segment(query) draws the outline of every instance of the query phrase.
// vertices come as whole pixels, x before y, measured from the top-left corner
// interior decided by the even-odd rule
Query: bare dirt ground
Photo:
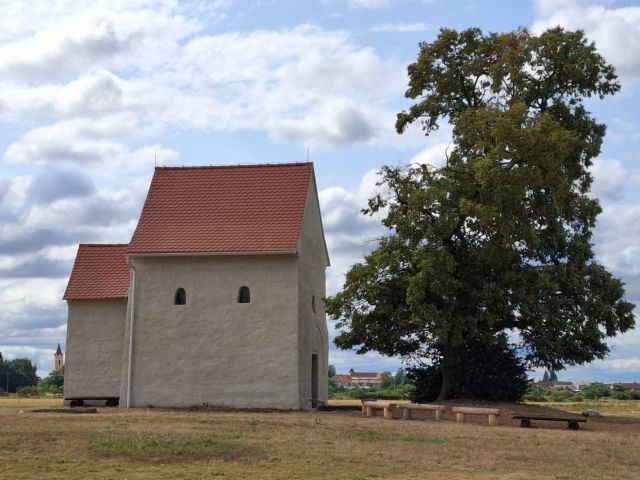
[[[566,424],[537,422],[535,429],[522,429],[510,415],[527,412],[557,415],[564,414],[557,406],[489,404],[504,410],[498,427],[487,426],[485,417],[472,417],[464,424],[457,424],[449,413],[444,421],[436,422],[429,418],[407,421],[363,417],[359,412],[264,412],[197,410],[100,408],[98,414],[31,413],[32,408],[59,405],[60,401],[42,399],[0,399],[0,479],[46,478],[145,479],[170,478],[207,479],[457,479],[640,479],[640,414],[636,402],[623,405],[601,402],[597,408],[606,415],[601,419],[591,419],[577,431],[566,430]],[[569,410],[578,411],[591,405],[577,404]],[[482,403],[457,402],[464,405],[490,406]]]

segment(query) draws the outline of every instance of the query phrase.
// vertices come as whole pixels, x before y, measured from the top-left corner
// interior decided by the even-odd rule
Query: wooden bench
[[[511,418],[521,420],[520,426],[524,428],[532,428],[531,420],[546,421],[560,421],[567,422],[568,426],[567,428],[573,430],[579,430],[579,423],[588,421],[582,418],[562,417],[558,417],[539,415],[516,415]]]
[[[377,400],[374,398],[363,398],[362,400],[361,398],[361,403],[362,413],[365,414],[366,414],[366,408],[365,403],[371,402],[375,402]]]
[[[456,421],[463,424],[465,415],[484,415],[488,416],[489,425],[496,425],[497,417],[500,416],[500,410],[498,409],[485,408],[465,407],[452,407],[451,411],[456,414]]]
[[[402,404],[398,406],[403,410],[402,420],[407,420],[411,419],[411,415],[413,410],[430,411],[435,411],[435,420],[439,421],[441,419],[441,415],[448,410],[447,406],[443,405],[431,404],[422,404],[411,403],[407,404]]]
[[[366,416],[376,416],[377,410],[383,410],[384,418],[389,419],[393,419],[392,414],[393,410],[398,405],[395,403],[387,403],[371,401],[366,401],[362,403],[362,404],[365,409]]]

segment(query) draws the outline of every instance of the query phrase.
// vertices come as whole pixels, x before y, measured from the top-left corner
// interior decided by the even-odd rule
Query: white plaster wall
[[[68,313],[64,392],[65,398],[84,397],[119,397],[121,382],[121,361],[123,353],[123,339],[127,304],[125,299],[119,300],[68,301]]]
[[[269,408],[300,409],[298,391],[297,256],[291,255],[221,256],[189,256],[133,257],[133,264],[136,269],[131,390],[131,406],[223,406],[239,408]],[[128,336],[125,332],[121,406],[126,404],[126,377],[128,362]],[[250,287],[251,303],[237,304],[238,288],[243,285]],[[174,305],[174,295],[178,287],[186,288],[187,305]]]
[[[308,191],[299,244],[298,262],[299,274],[299,326],[300,331],[298,345],[299,369],[299,395],[301,408],[311,409],[312,375],[312,353],[318,353],[318,399],[320,403],[326,403],[328,396],[328,334],[323,299],[326,295],[325,284],[325,269],[328,263],[315,182],[312,176]],[[312,299],[315,295],[316,312],[314,312],[312,306]]]

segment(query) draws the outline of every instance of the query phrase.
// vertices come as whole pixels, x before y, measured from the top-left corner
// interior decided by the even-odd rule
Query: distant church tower
[[[54,368],[56,371],[60,370],[63,366],[64,365],[63,358],[63,354],[60,346],[58,343],[57,349],[54,356]]]

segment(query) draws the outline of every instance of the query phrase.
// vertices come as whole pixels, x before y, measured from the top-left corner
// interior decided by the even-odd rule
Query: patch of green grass
[[[146,459],[178,459],[187,460],[195,457],[202,458],[213,458],[228,461],[258,461],[267,457],[264,448],[249,444],[240,441],[242,435],[240,432],[227,435],[213,434],[196,437],[181,437],[177,438],[149,436],[116,436],[99,438],[93,441],[92,446],[95,453],[101,456],[109,456],[126,457],[133,460]]]

